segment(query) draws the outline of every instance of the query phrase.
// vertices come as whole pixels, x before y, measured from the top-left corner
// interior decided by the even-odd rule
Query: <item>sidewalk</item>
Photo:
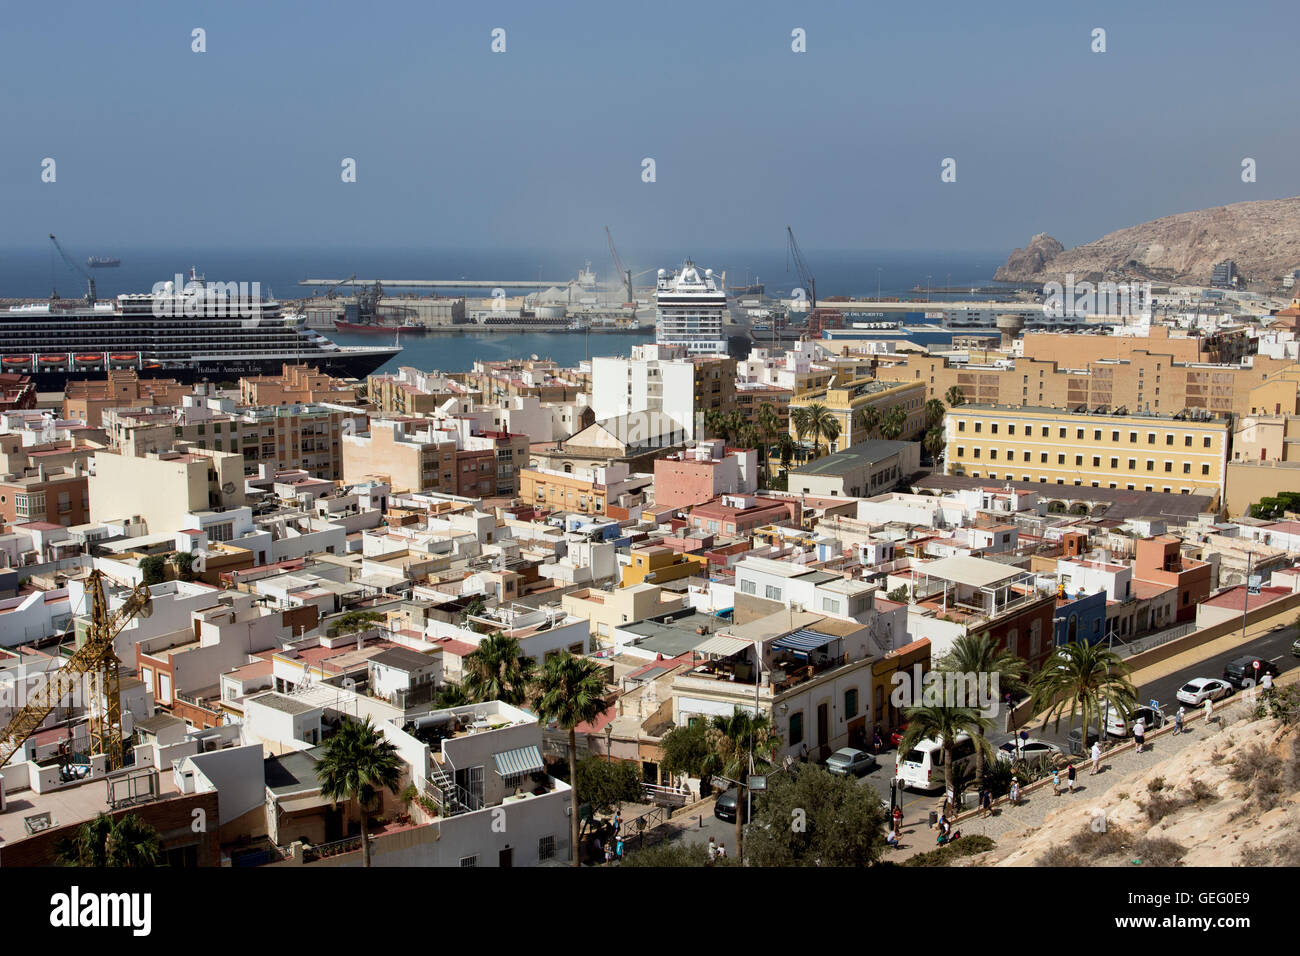
[[[1241,646],[1243,642],[1240,628],[1232,633],[1181,652],[1163,661],[1133,671],[1128,677],[1136,687],[1165,677],[1219,654],[1229,652]],[[1280,625],[1288,626],[1298,613],[1293,609],[1287,609],[1254,624],[1248,624],[1246,631],[1246,640],[1264,635]]]
[[[1091,761],[1081,757],[1076,763],[1077,777],[1075,794],[1069,794],[1063,772],[1061,796],[1054,796],[1050,776],[1021,790],[1021,804],[1012,808],[1005,796],[995,801],[993,815],[983,819],[979,810],[966,811],[955,818],[954,829],[960,830],[963,838],[978,834],[989,836],[1000,844],[1042,824],[1049,813],[1075,802],[1085,805],[1126,778],[1220,732],[1225,714],[1236,717],[1242,713],[1242,697],[1238,694],[1216,706],[1213,721],[1206,727],[1203,708],[1189,709],[1184,719],[1184,733],[1174,735],[1172,722],[1159,730],[1147,734],[1146,750],[1140,755],[1131,740],[1104,753],[1098,776],[1091,776]],[[919,818],[910,826],[904,825],[902,845],[898,851],[886,851],[884,860],[898,863],[920,853],[935,849],[937,832],[929,828],[926,818]],[[1293,671],[1274,682],[1278,688],[1300,681],[1300,671]]]

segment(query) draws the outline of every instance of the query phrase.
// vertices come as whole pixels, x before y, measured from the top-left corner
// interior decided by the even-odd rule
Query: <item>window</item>
[[[827,597],[822,597],[822,610],[835,614],[840,613],[840,605],[838,600]]]
[[[1129,432],[1129,439],[1130,443],[1136,443],[1138,439],[1138,436],[1136,432]]]
[[[1154,471],[1154,464],[1155,464],[1154,460],[1146,460],[1146,470],[1150,472],[1150,471]]]
[[[1190,463],[1183,463],[1183,474],[1190,474],[1191,470],[1191,466]]]
[[[1083,440],[1084,436],[1084,429],[1079,427],[1076,431],[1076,438],[1079,440]]]
[[[460,858],[459,865],[462,868],[477,868],[477,855]]]
[[[991,424],[991,434],[998,434],[998,424],[995,422]]]
[[[780,587],[769,585],[765,585],[765,597],[770,600],[779,601],[781,600],[782,594]]]
[[[1023,454],[1023,461],[1028,463],[1031,459],[1031,453],[1026,450]]]
[[[1083,456],[1079,455],[1076,455],[1075,460],[1075,466],[1082,466],[1083,462]]]
[[[958,431],[965,431],[966,424],[965,420],[959,420],[957,424],[958,426]]]
[[[1101,460],[1099,456],[1094,456],[1092,459],[1092,467],[1100,467],[1100,462]]]
[[[553,835],[549,835],[539,838],[538,843],[538,857],[539,861],[549,860],[555,857],[555,839]]]
[[[1048,453],[1040,453],[1040,463],[1047,463],[1048,459]]]
[[[1118,443],[1120,439],[1120,432],[1117,430],[1111,432],[1111,438],[1112,442]]]
[[[1148,433],[1147,440],[1147,444],[1155,444],[1156,437],[1156,433]]]
[[[1065,454],[1058,454],[1057,458],[1057,462],[1060,466],[1065,464]]]
[[[1210,467],[1207,463],[1201,466],[1201,472],[1202,476],[1208,476],[1210,473]]]
[[[964,446],[957,446],[956,453],[958,457],[963,457],[965,454],[965,450]]]
[[[1136,470],[1137,461],[1134,459],[1128,459],[1128,470]]]
[[[1059,430],[1059,437],[1063,439],[1066,438],[1066,428],[1062,427]]]
[[[1008,424],[1008,434],[1014,437],[1016,428],[1015,424]]]
[[[848,688],[844,694],[844,703],[845,719],[853,719],[858,713],[858,690],[855,688]]]
[[[1042,426],[1041,431],[1041,437],[1048,437],[1049,433],[1049,428],[1046,426]]]
[[[1203,439],[1203,448],[1210,448],[1212,444],[1212,439],[1208,436]]]
[[[1167,460],[1164,463],[1164,471],[1167,473],[1172,471],[1172,462]]]
[[[1166,445],[1172,445],[1174,441],[1174,435],[1171,433],[1166,433]]]
[[[1184,443],[1185,447],[1191,447],[1192,443],[1192,436],[1187,434],[1184,438]]]
[[[1094,432],[1094,441],[1101,441],[1102,433],[1100,429],[1096,429]]]
[[[995,448],[990,448],[990,459],[995,461],[998,457],[998,450]]]
[[[790,743],[793,746],[802,743],[804,738],[803,717],[803,712],[799,711],[791,714],[789,720],[789,730],[788,734]]]
[[[741,592],[745,594],[755,595],[757,590],[755,581],[749,580],[741,580]]]
[[[982,431],[982,422],[976,421],[974,424],[974,431],[978,433]]]
[[[1118,468],[1119,464],[1118,458],[1111,457],[1110,462],[1110,467],[1113,469]]]

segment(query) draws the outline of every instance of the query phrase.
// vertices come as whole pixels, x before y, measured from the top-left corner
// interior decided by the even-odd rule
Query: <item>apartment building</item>
[[[236,453],[212,451],[181,445],[175,450],[137,455],[101,450],[94,456],[94,470],[89,478],[90,520],[96,522],[139,516],[145,521],[151,533],[176,531],[193,526],[190,515],[212,509],[231,509],[243,506],[245,498],[242,457]]]
[[[1181,494],[1209,494],[1217,503],[1223,495],[1230,425],[1225,418],[1154,414],[1111,414],[1029,406],[962,405],[949,411],[945,419],[946,455],[945,474],[962,474],[978,478]]]
[[[646,488],[653,484],[653,475],[635,474],[624,464],[613,465],[591,469],[574,468],[570,472],[547,468],[525,468],[519,472],[520,485],[519,496],[526,503],[556,511],[569,511],[584,514],[607,514],[610,506],[629,507],[644,502]]]
[[[728,448],[721,439],[699,442],[696,447],[655,459],[654,466],[655,505],[659,507],[678,508],[704,503],[724,494],[745,495],[757,491],[757,452],[751,449]]]
[[[396,374],[372,375],[367,378],[367,398],[383,413],[401,416],[421,416],[430,415],[448,400],[476,399],[482,394],[478,389],[444,375],[436,370],[427,372],[411,367],[401,367]]]
[[[90,427],[100,427],[101,413],[107,408],[145,408],[180,404],[184,396],[192,393],[192,388],[171,379],[150,378],[141,380],[134,369],[109,370],[105,380],[67,381],[63,405],[63,417],[81,419]]]
[[[859,497],[877,495],[919,471],[920,445],[916,442],[868,440],[815,460],[788,472],[787,487],[791,493],[818,495]]]
[[[239,381],[241,403],[250,406],[262,406],[292,404],[298,405],[322,402],[350,404],[357,400],[357,386],[333,377],[312,366],[284,363],[280,375],[246,376]]]
[[[688,356],[685,347],[669,345],[634,346],[631,358],[597,357],[592,359],[592,407],[597,421],[645,412],[658,413],[675,421],[689,438],[702,438],[703,416],[710,411],[725,413],[736,408],[736,360],[724,356]]]
[[[372,476],[381,476],[396,491],[439,491],[454,494],[459,486],[455,443],[449,440],[437,441],[427,435],[408,430],[412,422],[404,419],[371,420],[368,434],[343,435],[341,439],[343,479],[349,483],[362,481]]]
[[[877,435],[867,431],[861,415],[868,408],[874,408],[882,420],[895,408],[901,408],[906,416],[904,429],[899,438],[906,440],[917,438],[923,433],[925,424],[924,405],[927,399],[926,386],[920,382],[902,382],[860,378],[840,383],[833,381],[826,388],[813,389],[799,394],[791,401],[791,416],[799,408],[817,404],[824,405],[839,422],[840,434],[830,442],[823,438],[818,444],[832,453],[855,445]],[[798,434],[791,418],[790,433],[799,443],[800,451],[795,455],[798,461],[810,460],[821,453],[812,447],[812,436]]]

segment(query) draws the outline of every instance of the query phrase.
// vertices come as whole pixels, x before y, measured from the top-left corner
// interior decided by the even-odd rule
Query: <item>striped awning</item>
[[[495,754],[493,760],[498,774],[503,777],[519,776],[544,770],[545,766],[539,748],[535,745]]]
[[[837,636],[824,634],[806,629],[800,629],[775,641],[774,647],[792,651],[806,653],[826,646],[834,641],[838,640]]]
[[[753,646],[751,642],[724,635],[715,635],[693,649],[698,653],[722,656],[731,656]]]

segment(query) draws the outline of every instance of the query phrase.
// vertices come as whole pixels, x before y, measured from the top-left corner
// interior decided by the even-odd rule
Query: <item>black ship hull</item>
[[[63,391],[67,381],[104,380],[108,369],[132,369],[142,378],[173,379],[183,384],[236,382],[244,376],[280,375],[284,364],[307,364],[335,377],[363,379],[401,351],[395,347],[377,347],[333,353],[323,352],[261,359],[239,358],[202,360],[177,365],[134,362],[88,365],[70,370],[63,368],[51,370],[4,367],[1,371],[29,375],[39,392]]]

